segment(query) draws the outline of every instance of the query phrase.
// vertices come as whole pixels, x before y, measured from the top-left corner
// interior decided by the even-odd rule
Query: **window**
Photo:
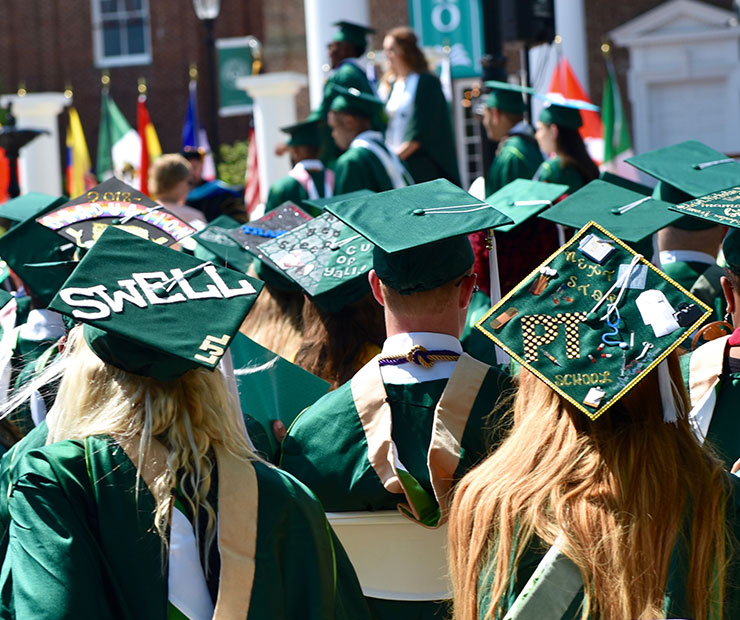
[[[151,44],[149,10],[148,0],[92,0],[92,21],[95,61],[96,67],[125,66],[147,64],[151,62]]]

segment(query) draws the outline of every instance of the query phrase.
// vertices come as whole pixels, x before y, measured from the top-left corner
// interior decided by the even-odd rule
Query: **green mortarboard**
[[[679,219],[677,215],[669,210],[669,204],[637,192],[598,179],[592,181],[540,215],[544,219],[569,227],[580,228],[593,220],[627,243],[636,244],[648,238],[654,233]]]
[[[355,191],[323,198],[311,199],[307,199],[303,200],[304,205],[310,206],[313,210],[312,215],[317,216],[321,214],[325,210],[325,206],[332,203],[359,197],[372,195],[372,194],[376,193],[368,189],[361,189]]]
[[[261,289],[261,283],[244,275],[140,238],[125,231],[109,226],[82,260],[49,305],[51,309],[84,323],[85,340],[102,360],[126,371],[164,381],[173,380],[195,367],[215,368]]]
[[[738,273],[740,276],[740,230],[735,228],[730,230],[723,241],[722,250],[727,266],[734,272]]]
[[[0,289],[0,310],[6,306],[13,298],[14,300],[14,295],[3,289]]]
[[[530,94],[534,94],[535,90],[529,87],[523,86],[502,81],[484,81],[483,86],[492,88],[486,99],[485,106],[516,114],[522,114],[527,108],[522,95],[525,93]]]
[[[376,245],[373,255],[373,266],[380,279],[399,293],[406,294],[433,289],[461,275],[473,265],[472,247],[465,235],[478,230],[495,228],[512,223],[511,219],[486,202],[477,199],[447,180],[439,179],[428,182],[326,205],[326,209]]]
[[[669,206],[670,209],[685,216],[680,219],[698,223],[696,225],[682,227],[689,229],[701,229],[718,225],[728,226],[734,228],[740,228],[740,186],[720,190],[680,204]]]
[[[495,232],[507,233],[549,207],[562,195],[568,191],[568,186],[559,184],[533,181],[528,179],[516,179],[486,198],[486,202],[494,205],[496,209],[513,220],[514,223],[498,227]]]
[[[491,309],[476,326],[514,358],[590,418],[595,419],[631,389],[698,327],[711,313],[710,308],[697,299],[595,222],[589,222],[567,243]]]
[[[142,193],[114,177],[103,182],[81,195],[38,218],[39,223],[83,248],[91,247],[103,231],[110,225],[115,225],[143,238],[168,246],[180,241],[196,232],[193,228]]]
[[[241,226],[241,223],[226,215],[221,215],[213,220],[204,228],[192,236],[194,240],[208,252],[206,256],[197,246],[194,253],[196,257],[211,260],[215,257],[216,261],[223,266],[246,273],[252,258],[230,235],[231,231]]]
[[[364,93],[355,88],[345,88],[334,83],[331,90],[336,94],[330,106],[330,110],[339,113],[343,113],[371,118],[383,107],[383,103],[380,99],[373,95],[368,93]]]
[[[653,194],[653,188],[638,182],[619,175],[606,170],[600,172],[599,179],[620,187],[622,187],[646,196]],[[670,202],[659,196],[653,196],[653,197],[666,202]]]
[[[339,21],[331,24],[339,29],[333,36],[331,40],[337,42],[346,41],[354,45],[359,48],[363,53],[367,45],[367,35],[375,32],[374,30],[366,26],[346,21]]]
[[[320,146],[322,137],[319,128],[319,119],[317,118],[312,120],[308,120],[281,128],[280,130],[290,135],[290,137],[286,143],[289,146]]]
[[[51,210],[55,207],[62,204],[66,201],[66,197],[56,197],[45,194],[32,192],[9,200],[0,206],[0,218],[4,218],[16,222],[24,221],[40,214]]]
[[[267,260],[259,253],[258,248],[262,243],[280,236],[295,227],[311,219],[311,216],[290,201],[287,201],[257,220],[244,224],[230,232],[231,237],[243,248],[257,258],[252,263],[258,277],[266,283],[281,290],[292,291],[299,291],[300,287],[284,276],[276,266]]]
[[[367,275],[373,266],[373,245],[330,213],[325,213],[310,221],[295,228],[278,238],[262,244],[259,249],[261,254],[265,256],[303,289],[320,309],[326,312],[336,312],[361,299],[371,291]]]
[[[28,217],[13,227],[0,237],[0,256],[19,277],[42,306],[46,307],[66,279],[66,272],[62,270],[40,269],[31,267],[30,264],[65,262],[73,257],[75,245],[38,223],[35,218],[45,211],[40,202],[35,203],[35,208],[28,210]],[[59,203],[60,199],[51,199],[46,205],[45,209],[54,209]]]
[[[272,423],[280,419],[288,429],[299,413],[329,391],[329,383],[267,349],[237,331],[231,345],[231,351],[242,411],[246,418],[250,436],[258,449],[269,457],[274,456],[279,448],[272,433]]]
[[[545,106],[542,110],[539,117],[539,121],[546,124],[554,124],[569,129],[578,129],[582,124],[582,117],[578,108],[572,107],[566,105],[546,102]]]

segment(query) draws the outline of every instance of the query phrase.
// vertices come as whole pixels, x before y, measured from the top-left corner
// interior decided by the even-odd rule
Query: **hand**
[[[287,431],[282,421],[277,420],[272,423],[272,429],[273,435],[279,444],[282,444],[283,440],[287,434]]]
[[[421,143],[417,141],[408,141],[410,142],[405,142],[398,147],[397,152],[398,157],[402,160],[406,160],[419,150],[421,146]]]
[[[731,473],[735,474],[736,473],[740,470],[740,459],[738,459],[733,465],[731,469]]]

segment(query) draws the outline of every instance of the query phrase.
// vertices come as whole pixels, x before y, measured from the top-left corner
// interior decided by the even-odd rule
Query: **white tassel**
[[[663,360],[657,367],[658,374],[659,388],[663,413],[663,418],[665,423],[677,424],[678,412],[674,395],[674,390],[673,383],[671,379],[667,361]]]

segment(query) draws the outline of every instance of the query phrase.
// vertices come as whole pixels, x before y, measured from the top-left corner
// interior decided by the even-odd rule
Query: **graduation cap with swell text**
[[[50,211],[37,219],[38,223],[48,228],[82,248],[90,248],[101,234],[108,226],[115,225],[141,237],[162,245],[168,246],[181,241],[194,233],[195,229],[139,191],[114,177],[92,188],[85,193]]]
[[[462,274],[473,265],[472,249],[466,235],[477,230],[492,229],[513,223],[512,219],[487,202],[479,200],[445,179],[428,182],[326,205],[326,209],[374,244],[373,266],[380,279],[402,295],[436,288]]]
[[[327,312],[336,312],[362,298],[370,292],[367,274],[373,267],[373,244],[330,213],[324,213],[318,217],[295,228],[278,238],[260,245],[260,253],[265,256],[287,276],[298,284],[319,308]]]
[[[626,244],[595,222],[589,222],[570,240],[497,303],[475,326],[519,362],[591,419],[598,418],[661,362],[711,314],[711,309],[660,271]]]
[[[50,308],[83,323],[86,342],[100,359],[125,371],[163,381],[174,380],[189,370],[199,367],[215,368],[255,300],[262,286],[258,280],[144,239],[111,226],[105,230],[52,300]]]

